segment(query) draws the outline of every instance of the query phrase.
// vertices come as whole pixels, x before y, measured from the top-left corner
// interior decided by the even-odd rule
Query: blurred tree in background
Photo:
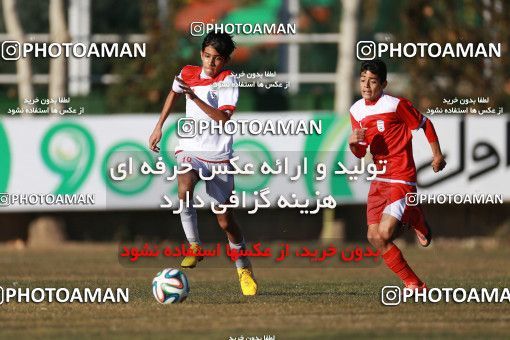
[[[142,32],[141,12],[146,1],[120,0],[91,0],[91,28],[93,33],[120,33],[125,34]]]
[[[167,13],[163,16],[159,11],[157,0],[141,1],[142,28],[148,36],[147,49],[147,58],[128,59],[120,60],[113,66],[113,73],[120,75],[120,82],[109,87],[107,92],[108,100],[108,111],[113,113],[118,112],[159,112],[166,96],[171,87],[174,75],[178,74],[181,67],[185,64],[178,48],[177,38],[180,33],[176,32],[172,25],[176,12],[186,2],[179,0],[167,2]],[[160,20],[162,16],[166,20]]]
[[[507,57],[510,43],[510,3],[502,0],[454,0],[450,1],[400,0],[364,0],[360,6],[358,31],[358,40],[392,41],[396,42],[479,43],[500,42],[502,46],[502,58],[477,58],[464,59],[440,58],[385,58],[389,70],[394,77],[389,88],[394,94],[407,96],[421,109],[438,106],[443,98],[459,97],[490,96],[490,104],[494,107],[502,106],[510,110],[510,62]],[[138,112],[159,112],[174,76],[184,64],[199,64],[198,52],[202,38],[191,36],[184,27],[177,28],[176,14],[191,19],[189,12],[195,13],[197,22],[204,17],[212,17],[219,22],[285,22],[284,0],[226,0],[218,3],[213,0],[91,0],[91,21],[92,33],[112,33],[121,35],[146,33],[148,37],[147,57],[135,59],[91,58],[92,93],[86,97],[73,99],[77,105],[86,105],[89,113]],[[329,83],[317,84],[301,84],[298,94],[245,88],[239,104],[239,111],[304,110],[329,110],[333,108],[334,85]],[[267,43],[253,45],[245,44],[238,47],[228,67],[237,72],[258,72],[262,70],[286,72],[285,45]],[[341,15],[340,0],[299,0],[300,10],[297,20],[299,33],[336,33]],[[333,43],[300,44],[300,72],[335,72],[338,47]],[[26,33],[47,33],[49,28],[48,1],[30,0],[17,0],[20,20]],[[0,84],[0,114],[16,103],[17,89],[15,84]],[[49,74],[49,58],[35,58],[33,62],[33,74]],[[15,63],[0,60],[0,74],[12,74],[16,72]],[[118,75],[120,82],[116,84],[104,84],[99,80],[106,74]],[[47,84],[35,84],[36,95],[47,93]],[[0,14],[0,31],[5,32],[4,18]],[[184,110],[184,101],[178,101],[176,111]],[[219,12],[211,11],[211,6],[224,8]],[[163,2],[165,10],[160,10]]]
[[[500,0],[432,1],[408,1],[403,4],[401,15],[405,27],[396,35],[397,41],[408,42],[435,42],[440,44],[473,43],[502,43],[501,58],[472,58],[468,59],[452,58],[418,58],[408,59],[405,64],[407,71],[411,77],[411,86],[409,87],[412,97],[417,98],[422,108],[440,106],[444,98],[490,96],[490,107],[503,106],[507,111],[510,107],[510,59],[508,58],[510,42],[510,6],[508,2]]]

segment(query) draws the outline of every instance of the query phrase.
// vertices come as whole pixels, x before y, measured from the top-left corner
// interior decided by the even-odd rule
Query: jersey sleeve
[[[222,82],[220,87],[218,91],[218,109],[223,111],[224,110],[228,110],[233,113],[235,111],[238,98],[239,91],[238,86],[238,82],[237,78],[233,75],[228,75]]]
[[[361,124],[353,117],[352,113],[350,113],[351,125],[352,131],[354,131],[356,129],[361,129]]]
[[[367,145],[361,144],[357,144],[356,147],[350,147],[351,152],[358,158],[362,158],[366,155]],[[353,132],[356,129],[360,129],[362,128],[360,122],[357,121],[352,114],[351,112],[350,114],[351,124],[351,128]]]
[[[397,107],[396,112],[399,117],[406,125],[410,130],[416,130],[422,127],[425,122],[426,117],[421,114],[411,103],[411,102],[406,99],[401,99]]]
[[[409,101],[405,99],[401,99],[398,105],[396,110],[397,114],[404,122],[410,130],[417,130],[422,128],[429,143],[435,142],[439,141],[437,135],[433,125],[429,119],[418,111]]]
[[[179,86],[179,84],[175,78],[173,81],[172,87],[172,91],[178,93],[183,93],[183,91]],[[180,71],[177,77],[181,78],[182,80],[182,70]]]

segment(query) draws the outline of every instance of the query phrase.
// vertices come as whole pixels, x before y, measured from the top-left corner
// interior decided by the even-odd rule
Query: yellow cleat
[[[181,267],[186,268],[194,268],[197,264],[198,262],[203,260],[203,256],[187,256],[182,260],[181,265]],[[199,251],[201,249],[199,244],[197,243],[192,242],[191,244],[190,242],[190,247],[195,253]]]
[[[256,295],[258,286],[254,278],[253,273],[251,268],[237,268],[237,270],[241,287],[243,295],[247,296],[251,296]]]

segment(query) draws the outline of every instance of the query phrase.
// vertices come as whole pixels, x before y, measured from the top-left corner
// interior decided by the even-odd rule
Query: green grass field
[[[395,307],[383,306],[380,301],[380,290],[385,285],[400,283],[383,265],[373,268],[316,269],[269,267],[255,269],[260,288],[260,295],[250,298],[241,296],[234,270],[229,268],[197,268],[187,271],[192,293],[184,303],[177,305],[159,305],[153,297],[150,283],[157,269],[153,268],[134,269],[120,266],[117,257],[118,245],[70,244],[56,250],[15,249],[8,246],[0,246],[0,285],[4,287],[130,287],[130,301],[126,304],[60,304],[56,303],[26,304],[11,303],[0,305],[0,338],[98,338],[225,339],[232,337],[275,335],[277,339],[320,339],[394,337],[419,338],[508,338],[510,334],[510,304],[424,304],[410,303]],[[470,247],[438,242],[429,249],[420,249],[414,246],[405,247],[404,252],[408,260],[431,287],[510,287],[510,249],[505,245],[486,247],[474,244]]]

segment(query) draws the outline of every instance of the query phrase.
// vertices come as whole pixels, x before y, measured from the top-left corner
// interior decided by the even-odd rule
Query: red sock
[[[414,284],[421,285],[422,282],[408,265],[405,259],[404,259],[400,250],[395,244],[387,252],[382,255],[385,262],[389,269],[391,269],[394,273],[398,275],[405,285]]]

